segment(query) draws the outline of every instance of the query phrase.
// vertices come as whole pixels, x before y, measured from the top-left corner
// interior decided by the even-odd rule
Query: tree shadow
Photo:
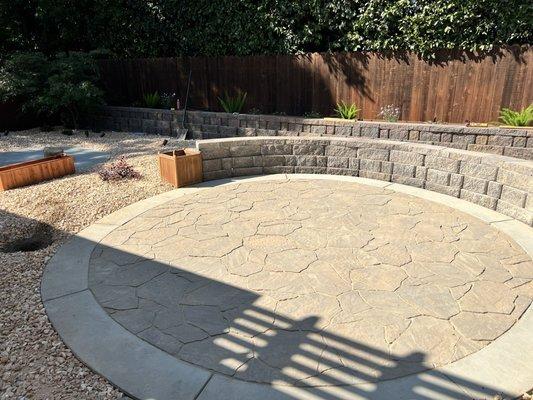
[[[481,50],[476,52],[447,49],[436,51],[432,58],[425,58],[406,51],[331,53],[310,53],[295,55],[275,55],[161,58],[154,59],[100,60],[102,83],[112,105],[142,105],[143,94],[155,92],[175,93],[182,107],[185,102],[188,72],[192,72],[189,109],[223,111],[218,98],[225,92],[234,93],[240,91],[248,93],[244,111],[262,114],[282,113],[288,115],[304,115],[312,111],[325,116],[332,115],[337,102],[342,101],[356,104],[361,110],[360,118],[378,118],[381,106],[392,105],[400,107],[403,120],[425,121],[432,120],[455,122],[496,120],[501,107],[521,108],[527,105],[523,90],[530,51],[527,46],[512,45],[499,47],[486,51]],[[480,99],[485,99],[488,104],[480,103]]]

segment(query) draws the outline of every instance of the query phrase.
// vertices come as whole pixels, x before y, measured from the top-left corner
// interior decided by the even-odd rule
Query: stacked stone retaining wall
[[[445,148],[424,144],[365,138],[319,137],[255,137],[203,140],[196,143],[203,155],[204,180],[208,180],[247,175],[256,175],[276,173],[311,173],[338,174],[363,177],[399,183],[422,188],[460,198],[515,218],[529,225],[533,225],[533,162],[502,156]]]
[[[323,136],[362,137],[400,141],[419,142],[452,148],[496,154],[525,159],[533,160],[533,129],[513,129],[494,127],[487,128],[448,124],[424,123],[390,123],[375,121],[348,121],[325,119],[313,119],[296,117],[265,115],[232,114],[197,111],[188,111],[186,127],[190,130],[193,139],[211,139],[233,137],[274,136]],[[89,118],[88,123],[99,128],[123,131],[143,132],[151,134],[172,134],[181,124],[182,112],[178,111],[123,107],[105,107],[97,114]]]

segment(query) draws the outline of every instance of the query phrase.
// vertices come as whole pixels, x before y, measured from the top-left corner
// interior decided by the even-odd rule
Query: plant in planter
[[[161,102],[161,97],[157,91],[153,93],[151,93],[145,94],[143,97],[144,103],[146,107],[151,108],[157,108],[160,106]]]
[[[381,107],[380,111],[378,115],[381,118],[388,122],[397,122],[399,119],[401,113],[400,108],[392,104],[393,105],[388,105]]]
[[[518,127],[523,127],[532,125],[533,121],[533,104],[530,104],[529,106],[519,111],[515,111],[507,108],[503,108],[500,112],[500,120],[506,125]]]
[[[338,102],[334,111],[337,116],[342,119],[347,119],[351,120],[356,119],[360,110],[357,107],[354,103],[348,104],[342,101],[341,101],[339,102]]]
[[[225,112],[230,113],[240,113],[244,105],[247,96],[247,92],[243,92],[239,90],[234,96],[229,95],[227,91],[225,91],[223,97],[218,98],[221,105]]]

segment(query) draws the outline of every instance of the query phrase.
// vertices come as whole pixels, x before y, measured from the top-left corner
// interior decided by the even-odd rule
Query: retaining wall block
[[[261,148],[261,154],[264,155],[289,155],[293,153],[293,146],[289,144],[272,144],[270,145],[262,145]]]
[[[379,136],[379,127],[377,126],[362,126],[360,129],[360,136],[365,137],[374,138],[378,138]]]
[[[460,194],[460,198],[487,208],[495,210],[497,203],[497,199],[486,195],[470,191],[465,189],[461,189]]]
[[[378,160],[360,159],[359,165],[359,169],[362,171],[377,172],[381,172],[381,161]]]
[[[526,192],[506,185],[504,185],[501,192],[500,199],[506,202],[515,206],[523,208],[525,206],[527,194]]]
[[[393,177],[396,175],[407,177],[415,177],[416,167],[416,166],[406,164],[394,163],[392,171]]]
[[[383,149],[361,148],[357,150],[357,155],[360,159],[381,160],[387,161],[389,158],[389,150]]]
[[[455,197],[459,197],[461,189],[443,185],[438,184],[427,180],[425,183],[425,188],[433,191],[448,195]]]
[[[324,154],[328,156],[333,156],[352,157],[356,157],[357,155],[357,150],[356,148],[352,148],[340,145],[330,145],[325,147],[325,151]]]
[[[420,165],[420,166],[424,165],[424,159],[426,157],[422,154],[412,152],[393,150],[391,150],[390,155],[390,161],[395,162],[404,163],[402,164]]]
[[[501,213],[512,217],[529,225],[533,225],[533,212],[513,205],[502,200],[497,201],[496,211]]]
[[[469,176],[487,180],[491,180],[495,181],[498,173],[498,167],[485,164],[468,162],[462,162],[459,169],[460,173],[466,176]]]
[[[443,171],[431,169],[427,169],[427,182],[433,183],[444,186],[448,186],[450,182],[450,173]]]
[[[391,180],[391,175],[386,173],[369,171],[367,170],[360,170],[359,172],[359,176],[362,177],[371,179],[375,179],[390,182]]]
[[[349,158],[347,157],[343,157],[329,156],[327,159],[327,164],[328,168],[348,168],[349,164]]]
[[[463,188],[472,192],[474,192],[482,194],[486,194],[487,191],[488,181],[483,179],[471,177],[469,176],[464,176],[463,187]]]

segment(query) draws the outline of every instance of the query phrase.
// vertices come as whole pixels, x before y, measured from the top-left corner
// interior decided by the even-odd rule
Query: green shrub
[[[312,110],[312,111],[305,112],[303,115],[304,118],[322,118],[323,116],[322,114],[316,111]]]
[[[224,92],[224,96],[218,98],[221,105],[225,112],[230,113],[240,113],[244,105],[247,96],[247,92],[243,92],[239,90],[234,96],[229,95],[228,92]]]
[[[34,53],[18,53],[7,59],[5,63],[0,69],[0,101],[4,102],[11,101],[22,104],[22,112],[37,111],[37,100],[47,83],[47,78],[50,73],[50,63],[47,57],[43,53],[36,52]]]
[[[348,104],[343,102],[343,101],[339,101],[341,102],[338,102],[336,107],[334,110],[336,115],[341,118],[344,119],[356,119],[360,110],[357,107],[354,103]]]
[[[410,50],[429,57],[439,49],[487,50],[501,44],[531,44],[533,37],[531,2],[523,0],[363,0],[359,1],[339,0],[253,0],[229,1],[198,0],[118,1],[93,0],[79,1],[12,1],[4,0],[0,9],[0,57],[13,51],[36,49],[48,53],[73,49],[86,49],[108,48],[119,57],[142,57],[194,55],[237,55],[361,50],[365,51]]]
[[[176,94],[174,93],[162,93],[160,97],[160,107],[167,109],[173,108],[176,107]]]
[[[251,115],[259,115],[263,114],[262,110],[259,108],[254,107],[254,108],[249,109],[247,113]]]
[[[70,53],[60,53],[53,57],[47,57],[40,53],[18,53],[9,58],[0,70],[0,100],[5,101],[13,100],[20,103],[23,112],[35,112],[46,116],[51,119],[58,115],[65,126],[78,127],[80,114],[91,112],[97,107],[103,104],[103,93],[96,85],[98,78],[98,71],[93,58],[86,53],[72,52]]]
[[[533,122],[533,104],[530,104],[529,106],[519,111],[515,111],[507,108],[503,108],[500,112],[500,118],[503,123],[507,125],[514,126],[530,126]]]
[[[161,102],[161,98],[158,92],[156,91],[157,92],[145,94],[143,97],[144,103],[146,107],[151,108],[157,108],[159,107]]]

